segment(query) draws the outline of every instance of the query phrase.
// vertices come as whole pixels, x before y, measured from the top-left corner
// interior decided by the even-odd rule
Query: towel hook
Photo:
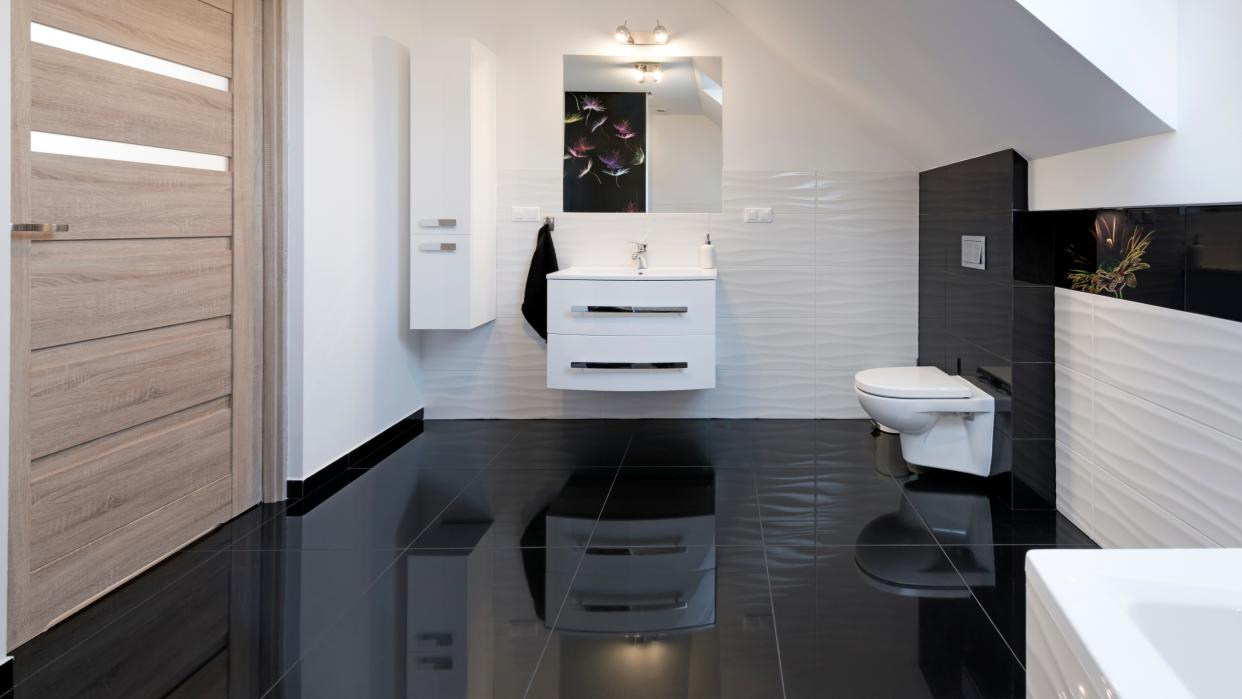
[[[555,217],[545,217],[544,223],[548,227],[549,233],[555,230]]]

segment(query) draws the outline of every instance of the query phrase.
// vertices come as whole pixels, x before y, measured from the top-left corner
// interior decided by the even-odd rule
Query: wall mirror
[[[723,82],[720,57],[672,57],[564,56],[564,104],[563,211],[570,212],[720,212],[721,208]]]

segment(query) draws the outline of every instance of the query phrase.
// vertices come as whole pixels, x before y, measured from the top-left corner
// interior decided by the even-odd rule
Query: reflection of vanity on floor
[[[546,623],[551,626],[563,598],[557,629],[572,632],[647,636],[706,628],[715,625],[716,563],[713,473],[710,469],[655,468],[617,478],[598,523],[595,509],[581,507],[570,486],[551,504],[546,518],[547,546],[545,600],[549,611]]]

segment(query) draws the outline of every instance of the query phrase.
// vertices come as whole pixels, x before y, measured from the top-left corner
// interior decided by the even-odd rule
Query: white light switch
[[[773,207],[748,207],[744,209],[744,214],[743,218],[744,222],[757,223],[769,223],[773,221]]]
[[[536,222],[540,220],[540,208],[537,206],[515,206],[511,208],[511,221],[518,222]]]
[[[982,270],[986,269],[986,238],[983,236],[961,236],[961,266],[966,268]]]

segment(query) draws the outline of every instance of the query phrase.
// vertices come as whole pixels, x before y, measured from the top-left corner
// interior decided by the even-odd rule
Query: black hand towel
[[[546,224],[540,228],[535,249],[532,257],[524,292],[524,298],[521,308],[523,316],[529,324],[543,339],[547,340],[547,298],[546,275],[559,269],[550,226]]]

